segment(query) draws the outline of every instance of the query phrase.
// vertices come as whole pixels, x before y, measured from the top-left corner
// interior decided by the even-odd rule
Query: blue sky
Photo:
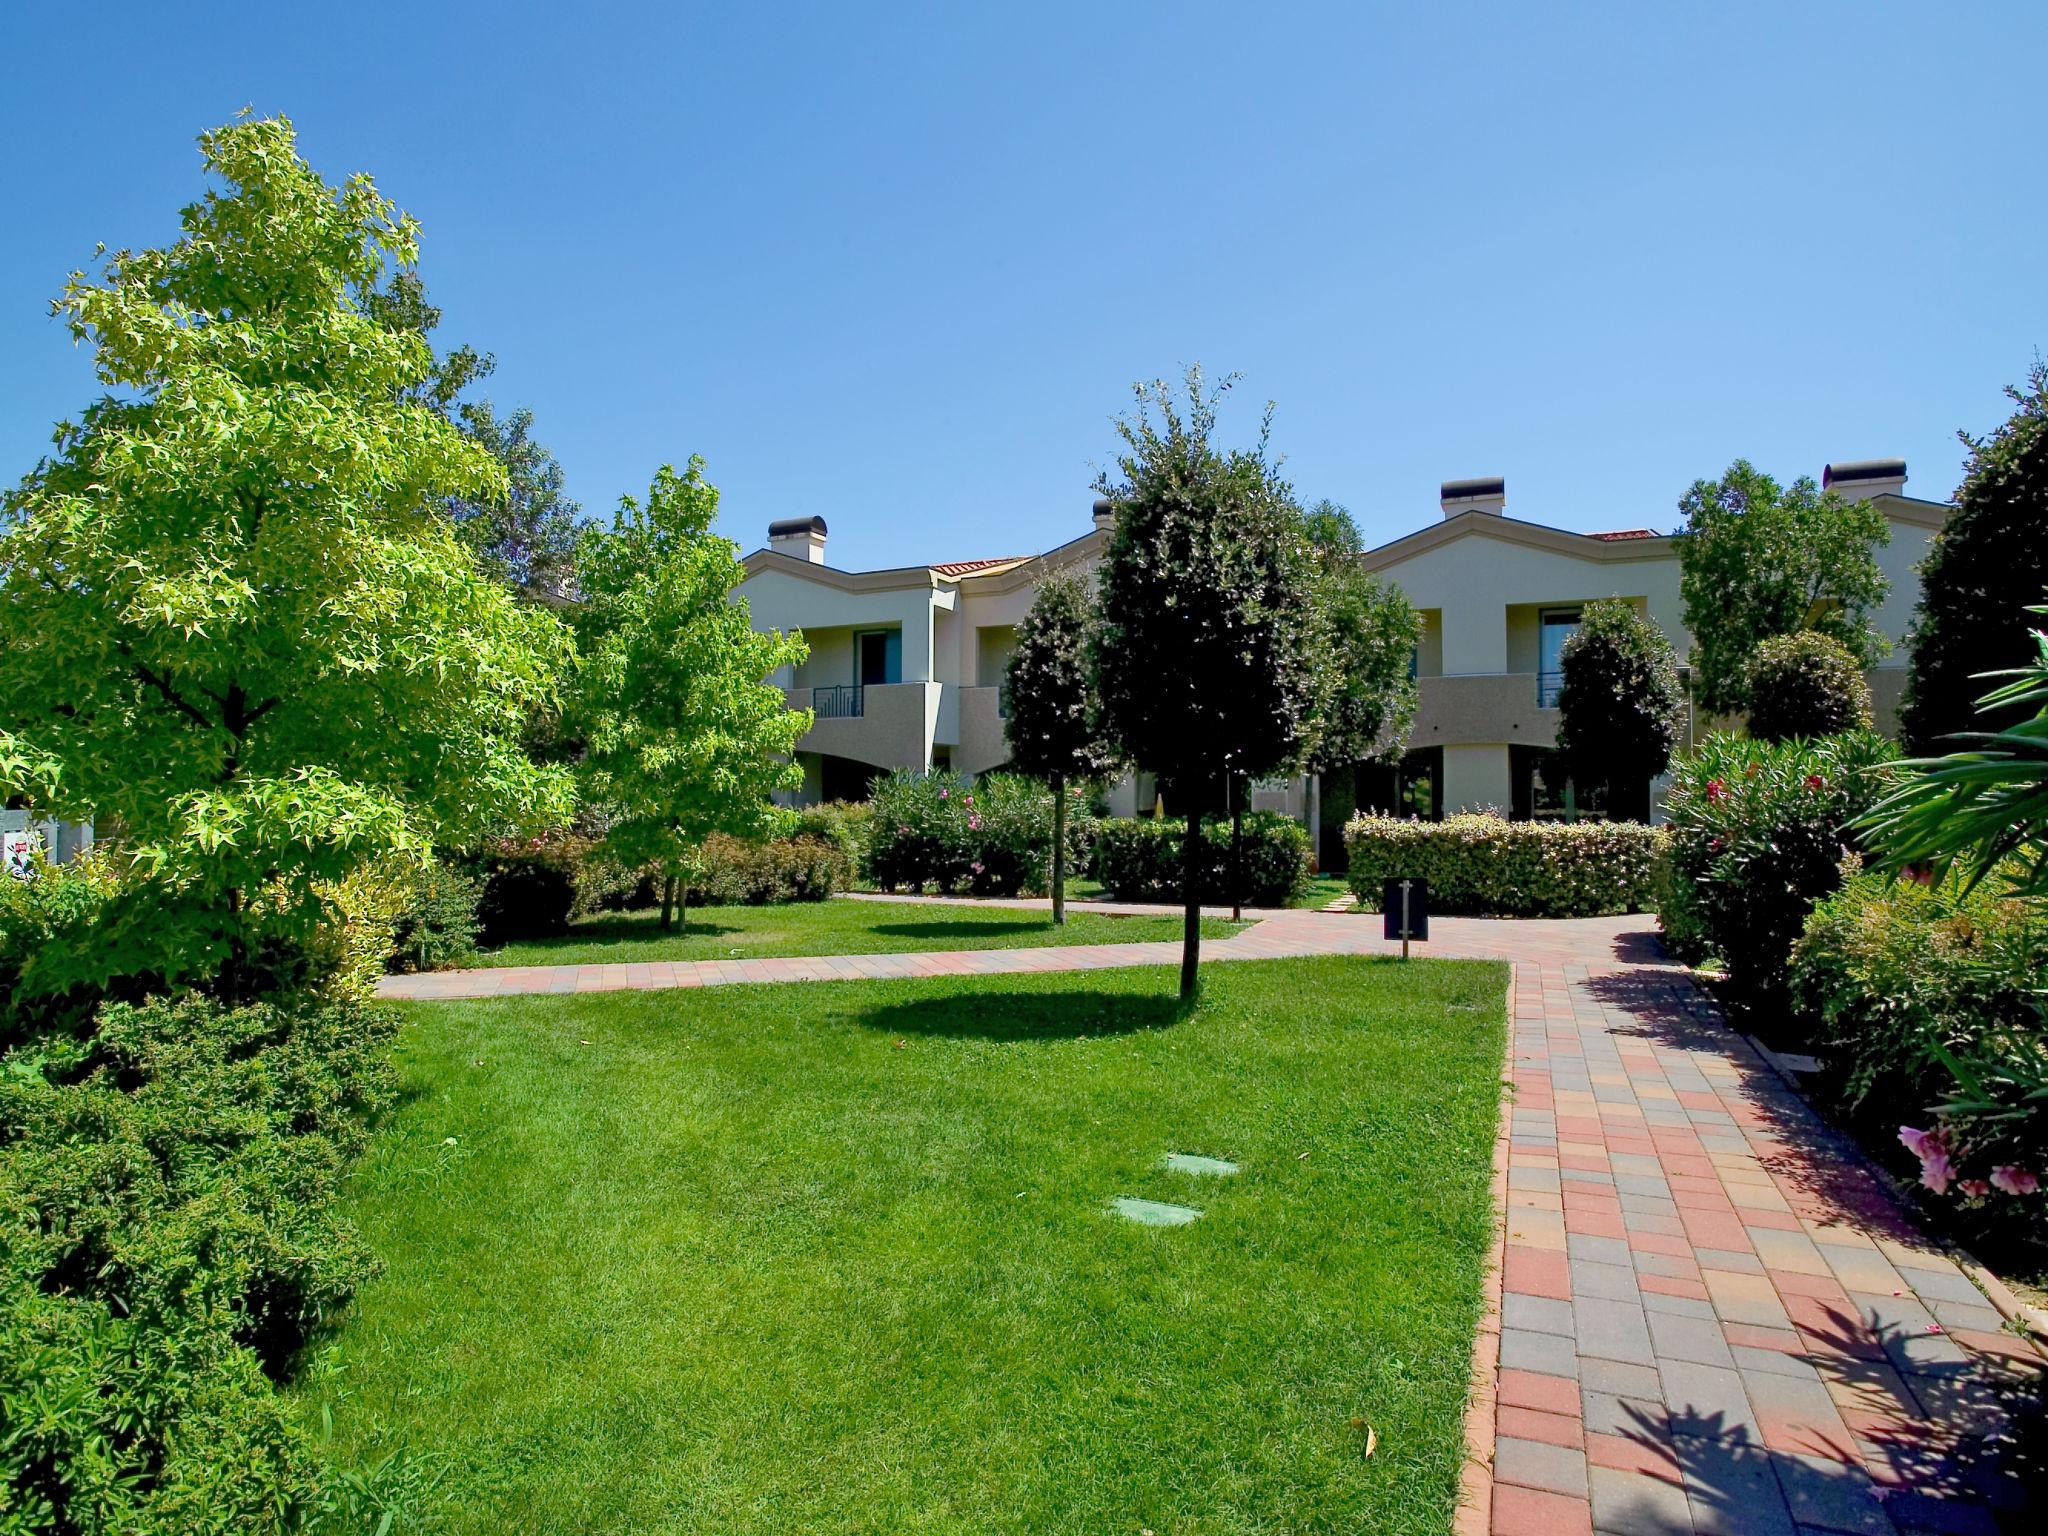
[[[769,518],[824,513],[833,563],[853,567],[1031,552],[1077,535],[1131,383],[1195,362],[1246,376],[1229,428],[1249,435],[1260,401],[1277,401],[1275,442],[1301,492],[1348,503],[1376,542],[1432,519],[1441,478],[1504,472],[1511,514],[1569,527],[1669,526],[1683,486],[1742,454],[1787,479],[1834,459],[1905,455],[1914,493],[1946,497],[1958,477],[1957,428],[1988,429],[2048,335],[2048,201],[2039,195],[2038,66],[2048,54],[2048,5],[980,6],[523,6],[359,3],[331,21],[315,5],[11,7],[0,109],[0,474],[12,480],[45,449],[50,424],[93,394],[88,361],[46,316],[46,301],[95,247],[159,242],[200,187],[193,135],[246,105],[295,118],[304,152],[332,180],[361,168],[425,224],[423,270],[453,338],[496,352],[495,401],[528,405],[587,511],[604,511],[663,462],[701,452],[724,495],[723,529],[751,549]]]

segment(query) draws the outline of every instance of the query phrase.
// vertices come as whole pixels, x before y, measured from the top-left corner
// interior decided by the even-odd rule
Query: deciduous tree
[[[1117,422],[1122,448],[1100,487],[1116,509],[1099,581],[1099,615],[1090,646],[1106,738],[1124,758],[1158,775],[1188,819],[1182,858],[1185,915],[1181,994],[1190,998],[1198,987],[1201,817],[1218,806],[1223,787],[1298,766],[1314,749],[1328,689],[1327,636],[1316,602],[1316,566],[1289,488],[1267,455],[1265,429],[1253,448],[1225,450],[1213,443],[1217,406],[1233,381],[1206,390],[1199,369],[1189,369],[1183,398],[1162,381],[1136,387],[1137,409]]]
[[[1693,646],[1690,658],[1695,699],[1710,715],[1740,714],[1747,708],[1746,669],[1751,652],[1764,639],[1812,629],[1840,641],[1861,666],[1874,665],[1890,648],[1869,617],[1889,588],[1874,552],[1890,540],[1883,512],[1868,501],[1849,501],[1803,477],[1787,488],[1740,459],[1717,481],[1698,480],[1678,504],[1686,520],[1676,539],[1682,563],[1681,588]]]
[[[582,767],[590,799],[611,814],[608,849],[628,867],[657,866],[663,877],[662,927],[669,928],[677,895],[705,838],[715,832],[758,837],[776,824],[771,791],[801,786],[802,770],[788,755],[811,723],[811,712],[786,710],[783,691],[766,680],[772,671],[801,662],[808,650],[800,634],[754,631],[746,602],[733,593],[746,574],[734,543],[711,533],[719,497],[696,457],[681,476],[666,465],[656,475],[645,503],[624,497],[610,529],[586,529],[578,554],[579,628],[585,642],[576,719],[588,744]]]
[[[1901,713],[1901,732],[1909,752],[1935,754],[1964,745],[1952,738],[1958,733],[1994,732],[2018,725],[2029,716],[2011,694],[1985,712],[1977,702],[1999,683],[1986,675],[2027,666],[2034,653],[2026,610],[2048,587],[2048,364],[2036,363],[2025,388],[2008,390],[2016,408],[2011,417],[1986,439],[1962,438],[1971,453],[1954,508],[1921,567],[1921,594],[1910,638],[1910,670]]]
[[[1331,674],[1313,767],[1342,768],[1364,761],[1398,758],[1406,745],[1417,707],[1418,691],[1413,671],[1414,649],[1422,634],[1422,619],[1399,586],[1381,580],[1365,568],[1363,539],[1349,511],[1325,498],[1303,512],[1304,528],[1317,564],[1319,603],[1328,632]]]
[[[1054,925],[1064,925],[1069,785],[1107,773],[1115,755],[1101,736],[1087,646],[1091,612],[1089,595],[1079,579],[1069,574],[1056,574],[1040,584],[1032,607],[1020,627],[1007,670],[1008,732],[1012,766],[1019,772],[1045,779],[1054,799],[1051,893]]]
[[[411,394],[431,369],[426,342],[367,316],[355,296],[416,259],[419,230],[360,175],[331,188],[297,154],[289,121],[241,121],[201,137],[202,156],[222,185],[182,213],[182,238],[164,249],[114,253],[97,280],[76,273],[54,306],[79,341],[91,343],[106,395],[57,430],[54,452],[5,498],[0,563],[0,784],[60,816],[114,827],[143,882],[126,925],[111,922],[105,967],[195,972],[245,959],[261,935],[301,931],[331,915],[328,891],[365,861],[566,812],[567,777],[528,761],[517,738],[528,713],[552,699],[572,646],[554,615],[519,603],[481,572],[440,509],[443,497],[501,495],[504,475],[489,456]]]
[[[1577,629],[1566,639],[1561,654],[1557,747],[1564,770],[1579,787],[1606,790],[1611,815],[1626,807],[1639,815],[1647,812],[1649,782],[1666,769],[1676,743],[1683,702],[1675,658],[1665,632],[1624,599],[1607,599],[1585,605]]]

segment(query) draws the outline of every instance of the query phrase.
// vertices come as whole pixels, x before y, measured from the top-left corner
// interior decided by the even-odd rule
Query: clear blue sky
[[[161,242],[200,185],[193,135],[245,105],[295,118],[304,152],[332,180],[361,168],[425,224],[424,273],[454,338],[495,351],[497,403],[530,405],[585,509],[601,512],[663,462],[702,452],[724,494],[724,530],[751,549],[771,517],[826,514],[834,564],[856,567],[1034,551],[1085,530],[1090,483],[1132,382],[1193,362],[1246,375],[1235,431],[1277,400],[1276,441],[1300,490],[1350,504],[1375,542],[1432,519],[1441,478],[1504,472],[1511,514],[1570,527],[1669,526],[1682,487],[1742,454],[1787,479],[1832,459],[1905,455],[1914,493],[1946,497],[1958,477],[1957,427],[1988,428],[2048,335],[2039,105],[2048,5],[1403,6],[527,5],[9,7],[0,108],[0,477],[15,478],[93,391],[87,360],[46,316],[46,301],[95,247]]]

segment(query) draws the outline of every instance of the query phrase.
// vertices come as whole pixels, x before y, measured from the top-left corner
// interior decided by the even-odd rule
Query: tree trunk
[[[1061,774],[1051,775],[1050,784],[1054,798],[1051,891],[1053,925],[1064,926],[1066,920],[1065,903],[1067,808],[1064,792],[1066,778]]]
[[[678,880],[678,899],[677,903],[678,917],[678,932],[687,935],[687,912],[689,888],[687,882]]]
[[[1232,795],[1231,808],[1232,824],[1231,861],[1232,921],[1241,921],[1243,794],[1234,780],[1231,785]]]
[[[676,875],[670,873],[664,877],[661,912],[659,927],[664,932],[670,931],[678,883]]]
[[[1191,1001],[1197,993],[1200,944],[1202,838],[1200,819],[1191,806],[1186,822],[1182,856],[1182,869],[1184,904],[1184,933],[1179,995],[1183,1001]]]

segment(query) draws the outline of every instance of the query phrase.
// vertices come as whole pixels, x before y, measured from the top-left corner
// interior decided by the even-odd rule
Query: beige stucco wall
[[[1411,748],[1472,744],[1522,744],[1548,747],[1554,744],[1559,716],[1558,711],[1538,707],[1538,681],[1535,673],[1507,673],[1503,674],[1426,677],[1419,680],[1417,715],[1410,739]]]
[[[1460,745],[1445,747],[1443,754],[1443,808],[1446,815],[1496,808],[1505,814],[1513,803],[1509,752],[1505,745]]]
[[[999,689],[993,686],[961,688],[958,693],[959,740],[953,756],[955,768],[962,773],[977,774],[1005,765],[1011,756],[1004,721],[998,714]]]
[[[930,765],[930,744],[938,706],[939,685],[919,682],[890,685],[871,685],[862,690],[863,715],[852,718],[817,719],[796,744],[798,751],[829,754],[880,767],[924,769]],[[812,696],[807,688],[792,689],[786,695],[790,708],[810,708]]]

